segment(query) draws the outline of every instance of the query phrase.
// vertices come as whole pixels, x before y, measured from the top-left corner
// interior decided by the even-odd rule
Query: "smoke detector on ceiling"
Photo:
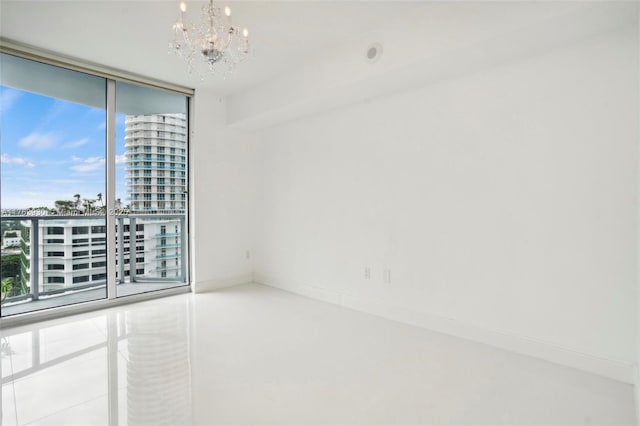
[[[382,47],[380,43],[373,43],[366,49],[365,54],[366,62],[373,63],[379,60],[379,59],[382,55]]]

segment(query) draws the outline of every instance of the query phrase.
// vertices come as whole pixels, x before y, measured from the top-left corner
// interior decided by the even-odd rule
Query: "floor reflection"
[[[182,306],[173,306],[172,309],[151,309],[144,311],[135,311],[126,313],[126,325],[128,337],[127,388],[127,420],[129,425],[151,424],[156,425],[178,425],[191,424],[191,397],[189,353],[189,329],[187,317]]]
[[[78,316],[73,322],[68,319],[50,321],[0,331],[1,347],[0,356],[1,390],[0,425],[46,424],[83,425],[136,425],[191,424],[192,399],[189,348],[190,339],[188,307],[184,298],[182,302],[166,304],[150,304],[144,308],[112,310]]]

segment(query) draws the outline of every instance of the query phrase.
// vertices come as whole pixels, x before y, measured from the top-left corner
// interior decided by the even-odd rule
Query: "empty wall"
[[[225,123],[225,100],[211,91],[198,90],[195,97],[195,126],[190,144],[191,202],[191,224],[190,233],[193,282],[195,292],[248,282],[252,280],[252,265],[246,254],[253,242],[251,222],[254,184],[251,139],[247,133],[231,129]]]
[[[260,131],[255,158],[256,182],[254,272],[259,282],[369,312],[515,350],[631,382],[636,358],[636,263],[638,100],[638,47],[636,27],[588,39],[526,60],[497,65],[413,90]],[[218,209],[218,196],[201,203]]]

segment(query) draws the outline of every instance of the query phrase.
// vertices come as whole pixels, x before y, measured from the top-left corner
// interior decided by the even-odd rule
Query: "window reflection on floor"
[[[191,424],[191,384],[189,354],[189,327],[185,304],[174,304],[172,309],[152,307],[128,311],[81,315],[76,321],[57,320],[1,331],[2,412],[0,417],[2,425],[36,423],[34,424]]]

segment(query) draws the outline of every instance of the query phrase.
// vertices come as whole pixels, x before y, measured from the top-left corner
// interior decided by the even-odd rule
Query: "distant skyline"
[[[106,116],[105,110],[10,88],[0,85],[0,209],[20,209],[45,206],[53,208],[55,200],[72,200],[75,194],[80,194],[83,198],[96,199],[99,192],[106,196],[105,140]],[[124,114],[116,114],[116,198],[121,198],[123,203],[127,204],[124,164]]]

